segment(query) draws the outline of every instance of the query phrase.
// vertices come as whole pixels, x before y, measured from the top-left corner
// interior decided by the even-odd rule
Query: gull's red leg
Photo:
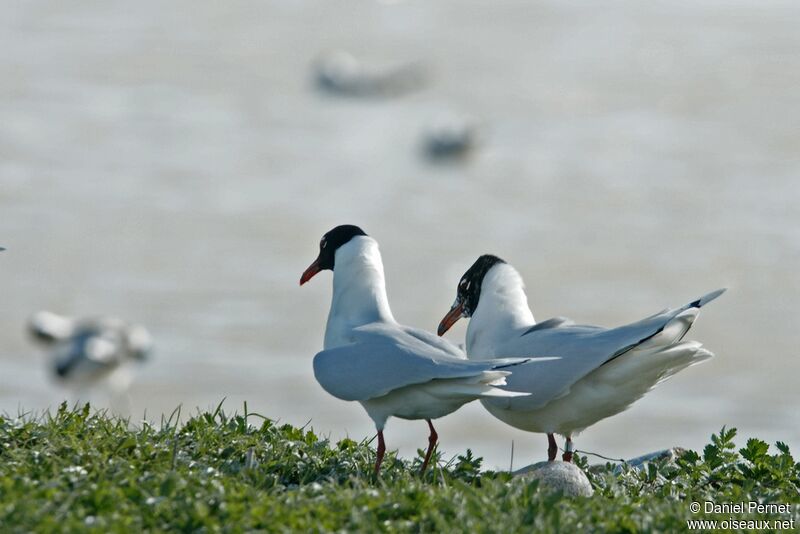
[[[384,458],[385,450],[385,444],[384,440],[383,431],[379,429],[378,434],[378,439],[377,456],[374,473],[377,478],[380,471],[381,465]]]
[[[429,445],[425,457],[421,470],[421,474],[424,474],[429,462],[433,450],[438,438],[438,435],[435,430],[430,419],[426,419],[430,429],[430,434],[428,439]]]
[[[548,442],[548,461],[555,461],[558,449],[553,432],[547,434]]]
[[[571,437],[567,436],[565,444],[565,450],[562,456],[562,460],[565,462],[571,462],[573,457],[573,453],[574,449],[573,444]]]

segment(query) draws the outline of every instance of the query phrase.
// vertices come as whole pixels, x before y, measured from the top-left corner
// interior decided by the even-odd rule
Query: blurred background
[[[686,302],[721,286],[731,290],[704,310],[689,337],[702,341],[718,357],[678,374],[624,413],[590,428],[576,440],[578,448],[621,458],[675,445],[698,448],[723,425],[738,427],[741,434],[800,447],[800,298],[800,4],[788,1],[615,2],[605,5],[556,0],[521,2],[458,1],[340,2],[301,0],[202,2],[5,2],[0,7],[0,244],[9,250],[0,253],[0,410],[11,414],[54,407],[70,393],[52,380],[46,354],[29,343],[24,322],[39,308],[80,317],[109,313],[147,326],[155,341],[155,353],[138,371],[130,391],[130,415],[155,420],[182,404],[184,413],[224,403],[229,412],[241,407],[331,436],[360,439],[375,432],[361,406],[331,398],[315,383],[310,362],[321,345],[331,293],[329,272],[298,288],[299,275],[316,256],[320,235],[339,223],[357,223],[381,243],[390,301],[398,321],[433,330],[452,302],[459,277],[481,252],[498,254],[522,272],[537,320],[563,314],[580,322],[614,326]],[[437,424],[445,457],[472,448],[491,467],[508,468],[513,439],[516,466],[545,458],[546,438],[508,428],[473,403]],[[408,457],[428,443],[425,423],[392,420],[387,429],[387,446]],[[454,150],[430,148],[443,135],[457,138]],[[467,322],[461,320],[447,338],[462,343]]]

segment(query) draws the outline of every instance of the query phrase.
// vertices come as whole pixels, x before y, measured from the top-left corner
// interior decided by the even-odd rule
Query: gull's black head
[[[480,295],[482,284],[485,276],[492,267],[499,263],[506,263],[501,258],[487,254],[479,257],[476,261],[465,273],[459,282],[457,289],[457,299],[463,303],[463,313],[465,317],[471,317],[477,307]]]
[[[320,271],[326,269],[333,270],[335,261],[335,252],[341,246],[347,243],[354,237],[367,235],[362,229],[354,225],[340,225],[326,233],[321,239],[319,246],[320,250],[318,258]]]
[[[354,237],[367,235],[362,229],[354,225],[339,225],[323,235],[319,245],[319,254],[317,258],[306,270],[303,274],[300,281],[301,286],[322,270],[333,270],[335,262],[335,253],[338,248],[347,243]]]
[[[461,278],[458,284],[456,299],[451,309],[441,322],[438,329],[438,335],[443,335],[460,317],[471,317],[477,308],[480,296],[482,284],[485,276],[491,268],[499,263],[506,263],[497,256],[487,254],[480,256]]]

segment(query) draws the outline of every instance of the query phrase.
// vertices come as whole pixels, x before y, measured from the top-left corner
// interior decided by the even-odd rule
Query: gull
[[[479,360],[500,354],[519,357],[534,354],[549,354],[562,359],[544,362],[534,372],[521,365],[507,381],[507,388],[532,393],[528,396],[510,399],[486,399],[481,401],[491,414],[513,427],[532,432],[546,433],[548,438],[548,461],[555,461],[557,450],[554,433],[562,435],[567,439],[562,460],[571,462],[573,454],[573,436],[594,423],[623,411],[657,385],[683,369],[711,358],[713,354],[695,341],[682,341],[702,307],[722,294],[726,289],[716,290],[680,308],[667,309],[634,323],[614,328],[580,325],[560,316],[537,324],[528,305],[521,275],[510,265],[494,255],[482,255],[459,280],[456,300],[439,325],[437,333],[441,336],[461,317],[471,318],[466,335],[466,351],[469,359]]]
[[[367,97],[382,97],[395,96],[419,89],[424,85],[428,76],[427,67],[419,62],[403,64],[390,69],[377,70],[366,66],[352,55],[343,51],[334,51],[323,54],[314,62],[314,74],[318,88],[327,92],[344,96]]]
[[[511,373],[506,369],[532,360],[528,358],[515,358],[480,361],[469,361],[463,352],[450,343],[428,332],[399,324],[392,315],[385,289],[384,270],[377,242],[355,225],[341,225],[326,233],[320,241],[318,258],[305,270],[300,280],[301,286],[322,270],[333,270],[333,295],[324,338],[324,350],[315,355],[313,363],[315,378],[328,393],[342,400],[360,402],[375,424],[378,438],[377,457],[374,472],[378,476],[385,452],[384,429],[388,418],[392,416],[412,420],[424,419],[430,428],[429,443],[421,470],[424,474],[438,437],[431,420],[450,414],[466,403],[479,398],[511,398],[528,394],[498,389]]]
[[[423,148],[426,156],[432,161],[440,161],[462,159],[469,155],[479,143],[480,131],[479,125],[474,121],[468,118],[455,116],[450,117],[445,116],[439,118],[428,127],[424,133],[423,142]]]
[[[78,320],[43,310],[34,314],[29,321],[28,329],[33,340],[50,349],[53,371],[58,380],[71,386],[86,387],[107,379],[115,393],[120,393],[129,387],[131,378],[127,363],[145,361],[150,355],[153,343],[149,333],[142,325],[129,324],[119,319],[111,317],[101,317]]]

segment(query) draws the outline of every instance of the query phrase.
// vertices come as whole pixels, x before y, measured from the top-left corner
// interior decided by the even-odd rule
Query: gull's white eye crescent
[[[325,239],[322,239],[320,242],[320,248],[325,248],[327,244],[327,243]]]

